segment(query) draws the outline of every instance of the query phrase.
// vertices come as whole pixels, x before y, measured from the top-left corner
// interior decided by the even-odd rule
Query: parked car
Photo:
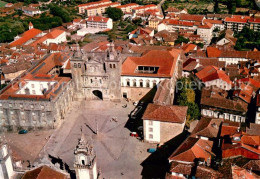
[[[156,151],[156,148],[150,148],[146,150],[148,151],[146,152],[153,153]]]
[[[136,132],[132,132],[131,131],[130,136],[135,137],[139,137],[139,136]]]
[[[29,132],[27,130],[23,129],[19,131],[19,134],[27,134]]]

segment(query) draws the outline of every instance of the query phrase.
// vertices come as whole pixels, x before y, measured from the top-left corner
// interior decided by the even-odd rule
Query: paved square
[[[65,163],[69,165],[70,169],[73,169],[74,156],[73,153],[81,134],[80,127],[89,141],[89,142],[93,144],[97,157],[97,164],[101,171],[102,177],[107,178],[141,178],[142,166],[140,165],[149,155],[146,150],[150,147],[155,147],[155,144],[149,144],[141,142],[135,138],[130,136],[130,131],[125,126],[128,119],[128,116],[134,108],[132,104],[125,102],[119,103],[115,103],[108,101],[88,101],[76,102],[75,104],[68,114],[62,126],[54,134],[46,147],[46,152],[53,156],[61,158]],[[127,103],[127,108],[121,107]],[[115,121],[110,119],[117,117]]]

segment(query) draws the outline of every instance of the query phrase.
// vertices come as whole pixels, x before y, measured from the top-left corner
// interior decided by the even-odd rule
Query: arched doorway
[[[101,91],[99,90],[95,90],[91,92],[94,94],[94,99],[103,100],[103,95]]]

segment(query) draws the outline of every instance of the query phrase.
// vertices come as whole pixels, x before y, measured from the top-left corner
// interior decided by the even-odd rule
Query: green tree
[[[190,41],[189,38],[186,38],[182,36],[178,36],[177,41],[176,39],[175,44],[179,44],[183,42],[186,43],[188,43]]]
[[[72,18],[68,12],[68,11],[61,7],[56,5],[51,5],[50,8],[50,12],[52,15],[60,17],[62,20],[62,21],[66,23],[67,22],[71,22],[72,20]]]
[[[123,13],[121,9],[112,7],[108,7],[106,10],[106,13],[108,16],[110,18],[114,21],[120,20],[123,15]]]

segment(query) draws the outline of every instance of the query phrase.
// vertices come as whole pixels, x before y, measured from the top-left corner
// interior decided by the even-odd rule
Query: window
[[[35,90],[32,90],[32,94],[36,94]]]
[[[153,128],[149,128],[149,132],[153,132]]]
[[[12,107],[12,104],[9,104],[9,107]]]
[[[74,63],[74,68],[77,68],[77,63]]]
[[[82,161],[82,165],[85,165],[85,161],[83,159]]]
[[[149,121],[149,125],[153,125],[153,121]]]
[[[102,84],[102,80],[100,78],[99,82],[100,80],[100,84]]]
[[[110,64],[110,68],[112,68],[112,64]]]
[[[151,134],[149,134],[149,139],[153,139],[153,135]]]
[[[34,88],[34,84],[31,84],[31,87]]]
[[[133,84],[134,87],[136,87],[136,81],[134,81]]]
[[[141,80],[140,85],[140,87],[143,87],[143,82]]]
[[[157,86],[156,85],[156,82],[153,82],[153,87]]]
[[[130,81],[127,81],[127,86],[130,86]]]
[[[93,83],[93,81],[94,80],[90,79],[90,82]]]
[[[78,64],[78,68],[81,68],[81,64],[79,62]]]
[[[116,68],[116,66],[117,65],[113,64],[113,68]]]

